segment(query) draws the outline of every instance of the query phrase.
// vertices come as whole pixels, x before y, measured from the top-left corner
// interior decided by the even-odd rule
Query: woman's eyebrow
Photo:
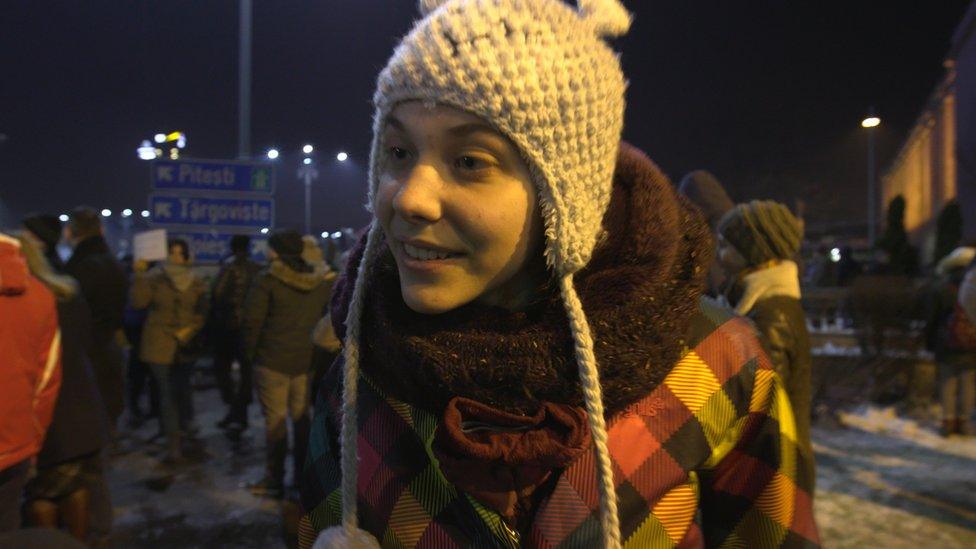
[[[448,134],[454,137],[464,137],[476,133],[488,133],[492,135],[497,135],[497,131],[485,124],[476,122],[472,122],[453,127],[447,130]]]
[[[405,125],[398,119],[395,116],[391,115],[387,119],[387,126],[390,126],[397,130],[402,132],[406,132]]]

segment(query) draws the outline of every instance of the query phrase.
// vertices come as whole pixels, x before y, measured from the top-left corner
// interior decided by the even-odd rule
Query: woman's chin
[[[412,310],[420,314],[433,315],[442,314],[457,308],[472,300],[462,300],[450,295],[451,291],[450,289],[432,287],[428,288],[401,287],[401,291],[405,304]]]

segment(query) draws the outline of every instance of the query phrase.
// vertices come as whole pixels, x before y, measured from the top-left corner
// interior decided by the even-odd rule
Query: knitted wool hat
[[[800,249],[803,236],[802,224],[789,210],[786,206],[771,200],[755,200],[748,203],[740,204],[724,215],[718,226],[718,231],[745,259],[749,266],[755,266],[776,259],[791,259]]]
[[[26,217],[22,222],[23,226],[26,228],[39,239],[50,249],[55,248],[60,240],[62,235],[62,223],[56,216],[48,214],[36,214]]]
[[[269,238],[268,243],[269,247],[282,257],[295,256],[299,256],[303,253],[304,245],[302,235],[296,231],[292,230],[282,230],[274,232]]]
[[[618,0],[578,0],[577,11],[562,0],[420,0],[422,18],[399,45],[378,78],[369,174],[370,205],[376,193],[382,130],[391,111],[403,101],[420,100],[455,107],[483,118],[518,147],[530,170],[537,191],[546,235],[545,259],[558,278],[576,348],[576,353],[600,480],[602,530],[607,548],[621,546],[615,490],[608,449],[602,396],[589,326],[573,283],[573,274],[587,265],[601,233],[602,220],[609,203],[623,122],[625,82],[618,57],[602,38],[622,35],[629,29],[630,17]],[[341,438],[342,498],[342,526],[323,531],[314,547],[338,547],[379,546],[369,534],[357,528],[356,505],[357,475],[357,434],[356,403],[359,368],[359,340],[368,274],[382,247],[382,231],[375,219],[369,230],[347,317]]]

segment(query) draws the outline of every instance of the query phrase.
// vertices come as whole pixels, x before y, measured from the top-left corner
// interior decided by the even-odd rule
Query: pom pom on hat
[[[324,530],[318,535],[311,549],[379,549],[380,545],[376,538],[366,531],[359,529],[355,529],[350,533],[344,526],[335,526]]]

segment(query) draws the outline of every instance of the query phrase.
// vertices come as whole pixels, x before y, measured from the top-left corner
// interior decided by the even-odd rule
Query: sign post
[[[305,189],[305,216],[304,220],[305,230],[305,234],[310,234],[311,216],[311,182],[319,177],[319,173],[312,163],[301,165],[297,171],[297,176],[304,181]]]

